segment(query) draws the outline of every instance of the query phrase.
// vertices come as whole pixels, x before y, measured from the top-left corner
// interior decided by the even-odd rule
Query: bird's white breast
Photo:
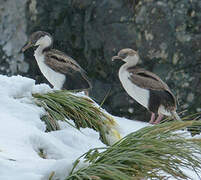
[[[61,74],[57,72],[56,72],[46,65],[44,61],[45,61],[45,58],[43,54],[42,55],[42,50],[40,49],[40,45],[36,50],[34,54],[35,58],[40,69],[42,73],[46,78],[54,87],[54,88],[59,89],[61,89],[64,83],[65,79],[65,75]]]
[[[122,66],[119,71],[119,78],[124,88],[128,94],[140,104],[145,107],[148,108],[149,95],[149,91],[145,89],[139,87],[133,83],[129,80],[130,75],[128,71],[123,67],[125,66]]]

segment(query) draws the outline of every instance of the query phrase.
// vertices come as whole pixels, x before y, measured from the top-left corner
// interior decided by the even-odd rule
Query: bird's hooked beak
[[[120,60],[118,59],[122,60],[123,59],[119,56],[113,56],[112,59],[112,61],[116,60]]]
[[[21,50],[21,52],[23,52],[27,50],[29,48],[33,46],[34,45],[30,42],[28,42],[28,43],[24,45],[24,46]]]

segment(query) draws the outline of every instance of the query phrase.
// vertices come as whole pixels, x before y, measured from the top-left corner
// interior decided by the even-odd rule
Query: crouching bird
[[[177,105],[176,99],[166,83],[165,83],[155,74],[144,69],[140,68],[136,66],[139,60],[139,56],[137,52],[132,49],[127,48],[119,51],[117,56],[112,56],[112,61],[119,59],[125,62],[119,69],[119,78],[122,85],[128,94],[140,104],[146,108],[151,112],[151,118],[149,123],[156,124],[160,122],[164,115],[167,116],[173,116],[177,120],[182,121],[176,112]],[[156,119],[156,114],[158,116]]]
[[[85,72],[75,60],[68,56],[64,53],[58,50],[52,48],[53,44],[53,40],[52,36],[48,33],[43,31],[37,31],[32,34],[29,38],[28,43],[22,48],[22,52],[23,52],[29,48],[32,47],[36,46],[37,47],[35,51],[34,50],[34,55],[40,70],[45,77],[50,83],[54,88],[58,89],[79,90],[84,90],[88,92],[88,90],[92,87]]]

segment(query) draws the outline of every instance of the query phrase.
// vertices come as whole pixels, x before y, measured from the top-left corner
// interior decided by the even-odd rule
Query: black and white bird
[[[29,38],[28,42],[22,49],[23,53],[26,49],[36,46],[37,47],[34,53],[35,58],[40,69],[40,70],[45,77],[55,89],[81,90],[88,90],[92,87],[85,72],[75,60],[68,56],[64,53],[58,50],[54,49],[52,49],[53,44],[53,40],[52,36],[48,33],[43,31],[37,31],[32,34]]]
[[[137,52],[132,49],[127,48],[119,51],[117,56],[112,56],[112,61],[118,59],[119,59],[125,62],[119,69],[119,78],[124,88],[128,94],[140,104],[149,110],[152,114],[149,123],[156,124],[160,122],[163,117],[163,115],[168,116],[173,116],[177,120],[182,121],[176,112],[177,104],[176,99],[166,83],[161,80],[157,75],[142,68],[136,66],[140,58]],[[156,119],[156,114],[158,116]]]

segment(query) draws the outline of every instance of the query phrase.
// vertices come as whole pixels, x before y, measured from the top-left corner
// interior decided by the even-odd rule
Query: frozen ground
[[[48,133],[45,132],[45,124],[40,119],[44,112],[43,109],[33,104],[31,100],[31,92],[47,92],[52,90],[47,85],[43,84],[39,85],[35,85],[35,81],[31,79],[19,76],[8,77],[0,75],[0,119],[1,123],[0,130],[0,180],[47,180],[51,172],[55,171],[56,173],[55,177],[61,180],[66,176],[67,176],[72,167],[72,164],[78,157],[92,148],[105,146],[99,139],[98,133],[88,128],[80,130],[81,132],[63,123],[60,123],[62,130]],[[122,136],[124,136],[149,124],[136,121],[131,121],[124,118],[114,117],[118,124],[120,124]],[[38,154],[41,148],[42,150],[43,148],[46,159],[41,158]],[[192,174],[192,178],[196,180],[198,177]]]

